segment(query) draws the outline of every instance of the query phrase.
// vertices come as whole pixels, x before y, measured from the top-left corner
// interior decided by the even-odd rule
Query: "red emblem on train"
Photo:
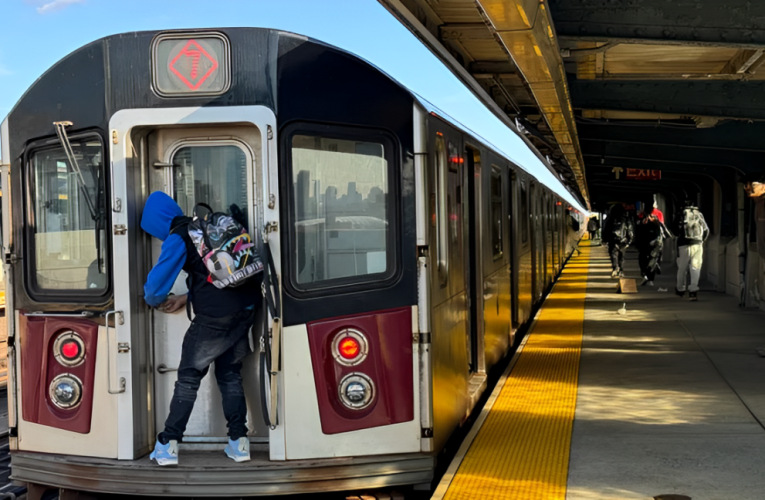
[[[178,54],[168,65],[170,71],[174,74],[191,90],[198,90],[203,83],[218,69],[218,61],[212,56],[198,43],[191,38]]]

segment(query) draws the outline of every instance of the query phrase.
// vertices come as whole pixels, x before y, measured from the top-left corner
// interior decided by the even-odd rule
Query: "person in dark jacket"
[[[623,269],[624,255],[628,246],[634,241],[634,224],[631,217],[622,204],[616,204],[611,209],[608,217],[603,228],[602,236],[602,240],[608,243],[609,250],[612,266],[612,272],[611,277],[615,278],[623,275]]]
[[[150,271],[144,287],[144,298],[149,305],[167,313],[179,311],[189,300],[195,316],[184,338],[177,380],[164,430],[160,433],[150,458],[160,465],[174,465],[178,463],[177,444],[181,441],[195,402],[200,383],[214,361],[216,380],[222,396],[223,411],[228,423],[229,444],[224,449],[227,456],[238,462],[250,460],[246,421],[247,411],[241,375],[242,361],[249,351],[249,331],[253,322],[260,281],[253,277],[239,287],[218,289],[208,281],[209,273],[188,234],[188,219],[174,200],[163,192],[153,192],[146,201],[140,225],[146,232],[163,241],[158,262]],[[169,296],[170,291],[181,270],[187,273],[188,296]]]
[[[587,227],[591,241],[594,242],[597,237],[598,237],[598,233],[600,229],[600,222],[596,215],[592,215],[589,220]]]
[[[661,257],[663,250],[664,234],[664,230],[658,216],[652,212],[654,207],[650,206],[642,215],[637,225],[635,233],[635,240],[639,255],[639,266],[644,279],[642,285],[653,286],[655,277],[659,268]]]

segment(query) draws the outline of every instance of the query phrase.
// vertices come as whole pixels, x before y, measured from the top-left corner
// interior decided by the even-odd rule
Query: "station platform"
[[[435,492],[433,499],[555,499],[584,500],[667,499],[765,499],[765,360],[757,353],[765,344],[765,312],[740,309],[735,298],[702,286],[697,303],[674,294],[675,268],[665,269],[653,287],[639,286],[637,294],[616,294],[618,280],[611,279],[607,249],[582,241],[581,255],[572,257],[538,315],[532,328],[487,402]],[[637,253],[628,253],[626,276],[638,279]]]

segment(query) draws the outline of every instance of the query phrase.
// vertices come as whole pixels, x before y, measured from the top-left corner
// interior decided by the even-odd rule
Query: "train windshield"
[[[383,144],[295,134],[292,139],[293,174],[296,246],[296,280],[299,285],[311,287],[330,280],[349,279],[355,281],[371,275],[380,275],[389,271],[388,211],[387,207],[389,171]]]
[[[33,236],[30,250],[34,252],[33,267],[31,274],[33,289],[41,292],[45,290],[75,290],[102,293],[107,287],[105,263],[104,225],[103,221],[106,210],[103,192],[103,149],[100,140],[71,140],[72,151],[79,166],[72,168],[63,147],[40,150],[33,153],[31,158],[30,189],[33,221],[29,229]]]

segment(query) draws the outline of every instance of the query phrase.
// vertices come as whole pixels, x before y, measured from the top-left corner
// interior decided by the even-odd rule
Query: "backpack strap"
[[[180,216],[173,219],[169,233],[170,234],[177,234],[181,232],[181,230],[187,230],[187,225],[192,219],[186,216]]]
[[[194,219],[198,218],[197,211],[197,207],[201,207],[206,209],[208,211],[208,215],[212,215],[214,212],[212,208],[207,204],[202,202],[195,204],[192,214],[193,212],[193,214]]]
[[[178,217],[173,221],[174,223],[171,228],[170,234],[178,234],[182,231],[188,232],[188,224],[193,220],[189,217],[183,216],[185,217]],[[193,273],[189,272],[187,276],[189,287],[189,291],[187,292],[186,311],[189,321],[192,321],[191,312],[191,296],[193,285]],[[186,241],[184,237],[184,245]]]

